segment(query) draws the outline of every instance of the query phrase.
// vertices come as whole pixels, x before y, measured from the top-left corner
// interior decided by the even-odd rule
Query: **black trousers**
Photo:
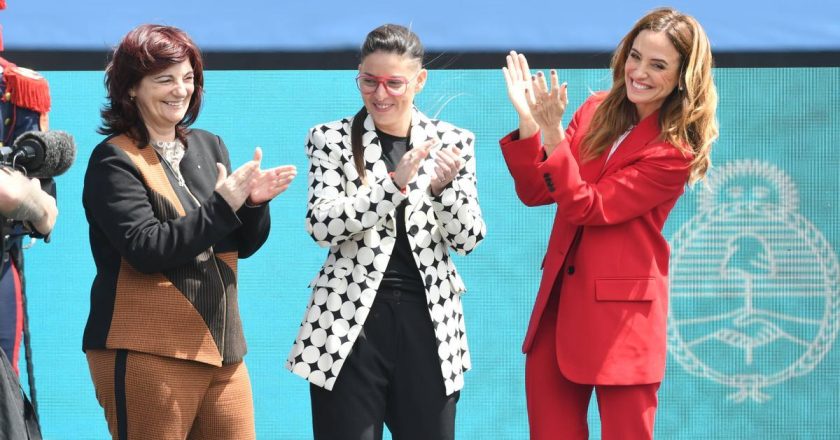
[[[414,293],[404,293],[388,289],[380,289],[361,332],[341,371],[332,392],[314,385],[310,386],[314,439],[319,440],[381,440],[384,421],[395,440],[435,440],[454,439],[455,410],[459,392],[446,396],[437,353],[437,344],[424,296]]]

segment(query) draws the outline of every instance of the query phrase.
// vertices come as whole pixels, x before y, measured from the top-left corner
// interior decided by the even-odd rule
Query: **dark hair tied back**
[[[415,60],[422,65],[424,54],[424,48],[417,35],[409,29],[400,25],[386,24],[376,28],[368,34],[360,50],[360,61],[364,60],[367,56],[375,52],[381,52],[399,55]],[[368,114],[367,109],[363,106],[353,118],[351,133],[351,140],[354,163],[362,181],[365,182],[365,168],[362,139],[364,121]]]

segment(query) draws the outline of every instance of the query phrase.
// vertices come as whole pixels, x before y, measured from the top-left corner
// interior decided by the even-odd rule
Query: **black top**
[[[379,292],[388,291],[402,292],[421,295],[425,298],[425,288],[407,236],[405,221],[406,209],[409,199],[405,199],[401,204],[397,206],[395,214],[396,218],[397,234],[395,245],[392,254],[380,285]],[[408,137],[398,137],[376,130],[382,150],[382,157],[389,172],[393,172],[404,154],[411,149]]]

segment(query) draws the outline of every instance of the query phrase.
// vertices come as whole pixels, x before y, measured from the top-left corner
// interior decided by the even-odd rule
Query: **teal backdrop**
[[[715,167],[707,185],[697,185],[684,196],[673,211],[664,231],[672,246],[672,293],[668,369],[661,393],[655,434],[662,439],[837,439],[840,432],[840,353],[833,347],[840,323],[837,252],[840,242],[840,159],[840,68],[804,69],[718,69],[720,138],[713,151]],[[307,285],[326,255],[304,231],[307,183],[304,141],[308,127],[353,114],[361,104],[351,71],[209,71],[206,76],[206,102],[196,125],[220,135],[227,143],[235,166],[249,159],[256,145],[264,148],[264,165],[295,164],[300,173],[287,192],[271,203],[272,232],[262,250],[240,264],[240,303],[249,349],[247,360],[253,385],[258,436],[262,439],[311,439],[308,384],[283,368],[310,293]],[[463,301],[474,368],[469,372],[457,411],[457,437],[463,439],[526,439],[528,430],[524,390],[524,359],[520,348],[540,276],[539,268],[553,217],[552,207],[526,208],[517,199],[498,146],[498,139],[515,127],[516,122],[499,70],[430,71],[428,86],[416,100],[420,110],[476,132],[479,194],[489,234],[471,255],[456,260],[468,288]],[[26,253],[30,324],[41,416],[46,439],[107,439],[104,416],[96,400],[81,345],[94,270],[81,201],[82,180],[91,150],[103,137],[95,133],[105,96],[102,71],[45,73],[52,90],[51,128],[73,133],[79,150],[73,168],[57,179],[60,215],[51,244],[39,242]],[[560,70],[560,77],[569,82],[570,108],[575,109],[591,91],[607,88],[611,77],[607,70]],[[590,410],[592,438],[600,438],[595,403]]]

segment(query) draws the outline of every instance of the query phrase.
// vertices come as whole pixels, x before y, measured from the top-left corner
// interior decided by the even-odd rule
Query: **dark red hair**
[[[194,91],[184,118],[176,126],[176,137],[186,145],[186,134],[190,125],[197,119],[203,97],[203,62],[200,51],[188,35],[180,29],[168,26],[146,24],[137,27],[128,33],[114,50],[105,73],[105,84],[108,94],[108,101],[101,111],[102,125],[98,130],[100,134],[111,135],[126,134],[137,142],[139,146],[144,147],[150,143],[149,134],[136,105],[130,98],[129,91],[138,85],[145,76],[157,74],[171,66],[189,60],[194,72]]]

